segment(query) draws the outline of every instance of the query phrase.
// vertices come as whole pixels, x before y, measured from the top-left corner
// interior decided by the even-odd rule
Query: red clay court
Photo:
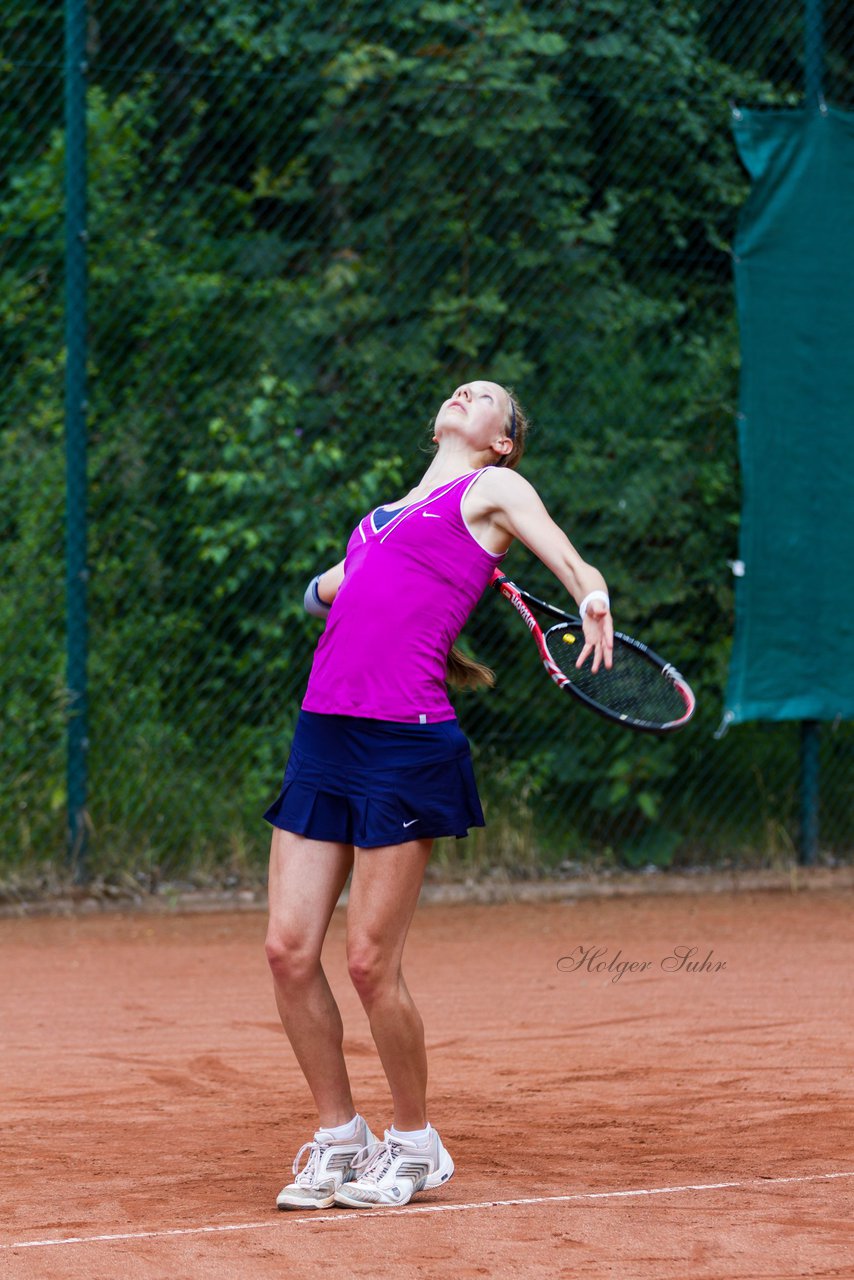
[[[3,1215],[0,1230],[0,1273],[9,1280],[84,1277],[88,1280],[312,1276],[551,1276],[662,1280],[854,1276],[852,1074],[853,892],[841,880],[835,889],[597,898],[475,906],[422,905],[409,942],[407,976],[426,1021],[432,1068],[432,1117],[457,1163],[453,1182],[399,1210],[278,1213],[274,1202],[297,1149],[313,1132],[310,1101],[277,1020],[262,946],[265,922],[262,912],[127,914],[2,920]],[[342,1006],[358,1104],[375,1130],[389,1123],[388,1100],[364,1016],[345,974],[342,912],[337,912],[326,948],[326,967]],[[684,948],[695,947],[693,972],[678,962]]]

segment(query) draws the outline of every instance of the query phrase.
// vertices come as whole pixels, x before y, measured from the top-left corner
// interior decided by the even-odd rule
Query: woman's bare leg
[[[340,1013],[321,965],[320,955],[329,922],[354,860],[352,846],[313,840],[275,828],[271,847],[269,877],[269,924],[265,948],[274,980],[276,1000],[281,1021],[313,1096],[322,1128],[347,1123],[356,1114],[342,1048],[343,1030]]]
[[[372,1033],[392,1093],[395,1127],[405,1131],[423,1128],[427,1122],[426,1109],[427,1064],[422,1021],[409,992],[401,970],[402,955],[433,843],[422,839],[398,846],[355,851],[355,864],[348,905],[348,962],[350,975],[369,1018]]]

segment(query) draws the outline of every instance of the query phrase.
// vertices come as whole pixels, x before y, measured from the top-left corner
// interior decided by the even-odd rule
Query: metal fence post
[[[65,270],[66,285],[65,308],[66,361],[65,388],[66,487],[67,711],[67,751],[68,859],[77,880],[85,876],[88,724],[87,705],[87,554],[86,378],[87,260],[86,247],[86,0],[65,0],[66,257]]]
[[[814,865],[817,859],[819,832],[819,721],[804,719],[801,723],[800,755],[801,820],[799,860],[802,865]]]
[[[800,773],[801,815],[799,861],[804,865],[813,865],[817,859],[819,832],[819,722],[805,719],[801,724],[800,747]],[[805,0],[805,99],[808,109],[820,107],[823,100],[823,15],[822,0]]]
[[[809,108],[814,108],[821,103],[823,95],[823,73],[824,41],[822,0],[805,0],[805,100]]]

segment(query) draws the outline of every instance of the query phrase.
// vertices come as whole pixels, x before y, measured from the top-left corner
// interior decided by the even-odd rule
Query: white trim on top
[[[427,497],[407,506],[400,508],[399,513],[378,533],[379,541],[383,540],[407,518],[433,501],[444,496],[462,481],[469,479],[472,473],[466,473],[432,491]],[[474,478],[479,473],[475,471]]]
[[[486,548],[473,533],[466,519],[463,509],[466,496],[474,484],[487,468],[483,468],[474,473],[460,498],[460,515],[464,526],[469,535],[475,543],[484,553],[497,561],[503,560],[507,553],[495,553]]]

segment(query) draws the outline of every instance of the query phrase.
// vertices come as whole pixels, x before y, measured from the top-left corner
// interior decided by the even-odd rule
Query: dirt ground
[[[617,1280],[854,1277],[853,975],[854,893],[846,887],[814,892],[751,892],[420,907],[408,945],[407,977],[426,1023],[431,1067],[431,1117],[457,1162],[454,1180],[399,1210],[281,1214],[274,1207],[294,1154],[314,1129],[308,1094],[278,1023],[262,947],[265,923],[262,911],[203,914],[100,914],[0,920],[1,1274],[9,1280],[243,1278],[395,1275],[409,1277],[613,1277]],[[327,942],[326,968],[341,1005],[357,1102],[376,1132],[389,1123],[389,1100],[364,1016],[346,977],[340,909]]]

